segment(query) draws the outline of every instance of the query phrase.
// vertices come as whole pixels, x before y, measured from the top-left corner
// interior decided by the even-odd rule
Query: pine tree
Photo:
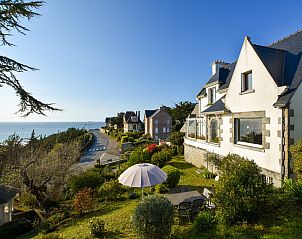
[[[44,111],[55,111],[61,109],[54,108],[52,104],[44,103],[40,101],[34,97],[27,91],[24,88],[16,77],[15,73],[30,71],[34,71],[38,69],[18,62],[5,56],[0,56],[0,87],[7,86],[11,87],[15,92],[17,96],[20,100],[18,113],[20,113],[25,117],[33,113],[45,115]],[[16,46],[7,39],[12,36],[12,32],[16,32],[25,35],[29,29],[24,26],[21,21],[24,19],[29,20],[34,17],[39,15],[35,10],[41,7],[44,3],[43,1],[31,1],[27,2],[22,0],[0,0],[0,45],[5,46]]]

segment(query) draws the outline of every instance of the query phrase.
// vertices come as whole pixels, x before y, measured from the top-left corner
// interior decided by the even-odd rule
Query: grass
[[[302,239],[302,205],[294,201],[286,201],[286,198],[276,209],[273,216],[264,217],[260,225],[239,225],[228,227],[219,225],[214,235],[204,234],[202,237],[194,235],[191,231],[191,225],[173,225],[172,230],[174,238],[183,239],[206,239],[210,238],[221,239],[275,239]],[[59,236],[64,239],[93,238],[90,234],[88,223],[93,218],[99,218],[105,221],[108,232],[109,238],[123,238],[130,239],[138,238],[131,223],[132,212],[141,199],[128,200],[112,203],[100,203],[95,211],[88,214],[80,218],[74,218],[70,219],[64,224],[58,227],[56,232],[46,234],[55,238]],[[184,161],[182,157],[176,157],[169,163],[173,166],[181,170],[181,174],[180,186],[188,186],[201,192],[204,187],[215,187],[216,183],[213,179],[207,179],[203,178],[202,174],[197,173],[197,168]],[[20,239],[34,238],[38,239],[43,238],[42,235],[31,234],[23,235]]]

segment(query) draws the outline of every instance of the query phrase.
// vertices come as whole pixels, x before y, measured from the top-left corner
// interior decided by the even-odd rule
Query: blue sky
[[[302,1],[297,0],[236,1],[152,0],[50,0],[38,11],[43,15],[33,19],[25,25],[32,30],[25,36],[15,34],[11,39],[18,47],[1,47],[2,54],[40,69],[39,71],[19,75],[22,84],[39,99],[48,102],[55,102],[57,107],[64,108],[64,112],[48,113],[48,117],[34,115],[24,119],[16,115],[18,100],[11,89],[6,87],[0,88],[0,100],[1,104],[0,121],[103,121],[106,116],[114,115],[118,112],[129,110],[142,110],[156,108],[163,104],[171,106],[178,101],[195,101],[195,96],[205,82],[209,79],[211,72],[210,63],[217,59],[229,62],[236,60],[245,35],[250,36],[253,43],[267,45],[302,28],[302,20],[301,15]]]

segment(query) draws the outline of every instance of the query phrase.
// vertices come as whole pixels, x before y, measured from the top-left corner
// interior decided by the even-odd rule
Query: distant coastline
[[[7,139],[10,135],[14,134],[14,133],[25,139],[29,138],[34,129],[36,136],[40,135],[42,136],[46,136],[67,130],[69,128],[73,127],[81,129],[81,128],[90,129],[98,129],[106,124],[103,122],[88,121],[84,122],[0,122],[0,143]]]

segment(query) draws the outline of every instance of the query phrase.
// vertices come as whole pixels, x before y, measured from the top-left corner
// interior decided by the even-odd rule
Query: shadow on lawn
[[[188,163],[183,161],[184,162],[180,161],[173,161],[169,163],[171,164],[170,165],[179,169],[185,169],[194,168],[194,166]]]

